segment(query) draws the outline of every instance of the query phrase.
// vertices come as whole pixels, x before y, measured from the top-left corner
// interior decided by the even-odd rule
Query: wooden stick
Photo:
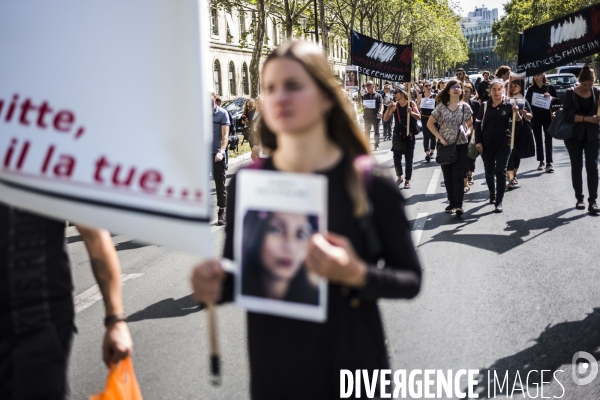
[[[209,335],[210,351],[210,359],[212,379],[211,381],[213,386],[217,386],[221,384],[220,363],[220,357],[218,343],[218,332],[216,318],[216,313],[214,305],[215,304],[209,303],[206,308],[207,308],[208,322]]]
[[[407,82],[407,109],[406,113],[407,117],[407,137],[411,136],[410,135],[410,120],[411,116],[410,112],[411,108],[410,106],[411,98],[411,82]]]
[[[516,112],[513,112],[512,128],[511,137],[511,150],[514,149],[515,132],[516,118]],[[518,101],[515,97],[514,101],[514,105],[518,105]]]
[[[597,116],[600,116],[600,99],[598,102]]]

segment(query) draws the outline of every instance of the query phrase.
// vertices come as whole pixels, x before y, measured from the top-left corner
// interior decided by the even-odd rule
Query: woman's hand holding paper
[[[326,278],[335,283],[351,286],[362,286],[365,282],[367,270],[367,266],[358,256],[349,240],[345,237],[331,233],[326,233],[325,235],[319,234],[312,235],[309,245],[306,266],[308,270]]]

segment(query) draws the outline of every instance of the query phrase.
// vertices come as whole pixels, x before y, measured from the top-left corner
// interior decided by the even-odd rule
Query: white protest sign
[[[364,108],[375,109],[376,107],[376,100],[363,100],[363,106]]]
[[[545,97],[541,94],[537,93],[533,93],[532,100],[532,106],[539,107],[539,108],[548,109],[550,108],[552,99],[551,96]]]
[[[422,97],[421,99],[420,106],[421,109],[435,109],[435,98],[426,98]]]
[[[327,281],[309,272],[304,265],[310,239],[313,233],[327,231],[327,178],[320,175],[254,170],[242,170],[237,173],[234,242],[234,253],[237,266],[235,285],[235,303],[250,311],[324,323],[327,317]]]
[[[208,255],[213,251],[209,231],[210,203],[211,102],[204,76],[211,75],[207,44],[202,39],[207,33],[204,7],[198,0],[79,0],[31,1],[4,0],[0,4],[0,63],[2,70],[0,91],[0,201],[56,218],[107,229],[141,240]]]

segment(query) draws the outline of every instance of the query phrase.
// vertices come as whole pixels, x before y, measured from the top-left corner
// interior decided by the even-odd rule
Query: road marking
[[[439,168],[434,170],[431,180],[426,192],[426,196],[430,196],[435,194],[437,189],[437,187],[441,172]]]
[[[75,312],[78,313],[89,307],[98,301],[102,300],[102,295],[98,285],[95,285],[75,297]],[[126,281],[139,278],[143,274],[122,274],[121,277],[121,285],[123,285]]]
[[[425,224],[428,214],[429,213],[419,213],[416,220],[415,221],[413,228],[412,233],[411,233],[414,246],[417,247],[419,245]]]

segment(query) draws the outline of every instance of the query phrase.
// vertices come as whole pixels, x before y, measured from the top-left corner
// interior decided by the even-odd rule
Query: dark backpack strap
[[[354,161],[354,167],[358,173],[362,184],[366,191],[367,197],[367,212],[358,220],[361,232],[367,245],[367,251],[370,260],[376,260],[382,256],[383,252],[383,247],[381,243],[380,236],[373,217],[373,206],[372,202],[374,169],[376,168],[374,161],[367,155],[358,156]]]

